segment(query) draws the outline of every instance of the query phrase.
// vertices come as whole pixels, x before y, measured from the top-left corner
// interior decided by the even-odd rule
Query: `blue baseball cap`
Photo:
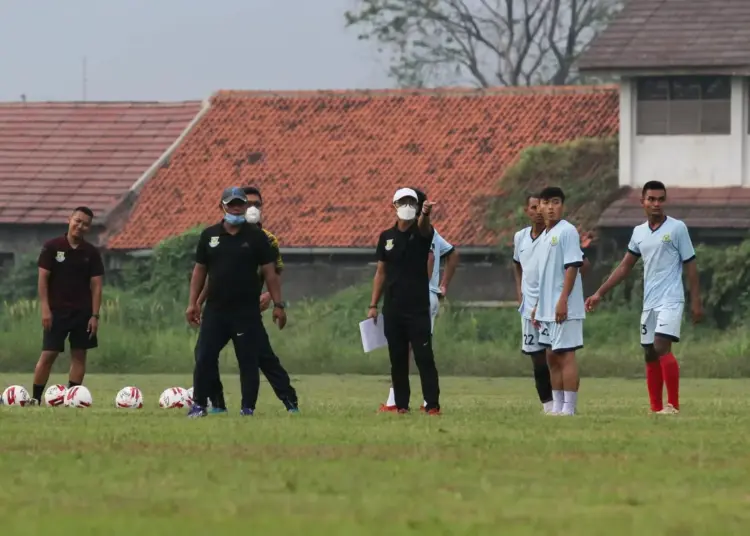
[[[235,200],[239,200],[243,202],[243,203],[247,203],[247,197],[243,189],[239,187],[234,186],[225,189],[222,194],[221,200],[224,205],[228,205],[230,203]]]

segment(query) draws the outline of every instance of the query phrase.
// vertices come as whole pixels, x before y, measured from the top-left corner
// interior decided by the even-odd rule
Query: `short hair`
[[[88,207],[84,206],[79,206],[74,209],[72,213],[79,212],[83,213],[88,216],[93,220],[94,216],[94,214],[92,210]]]
[[[246,196],[249,195],[254,195],[258,197],[262,204],[262,198],[260,190],[255,186],[246,186],[242,188],[242,189]]]
[[[644,197],[647,190],[662,190],[666,193],[666,186],[660,181],[653,181],[649,181],[645,183],[642,189],[642,197]]]
[[[565,195],[562,189],[558,187],[545,187],[539,194],[539,199],[544,200],[549,200],[555,198],[559,198],[564,204],[565,200]]]
[[[535,193],[529,193],[528,195],[527,193],[525,200],[526,206],[528,206],[530,199],[535,198],[539,199],[539,194]]]

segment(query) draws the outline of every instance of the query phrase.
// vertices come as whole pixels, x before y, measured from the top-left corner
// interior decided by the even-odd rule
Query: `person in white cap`
[[[430,290],[430,310],[432,332],[434,336],[435,319],[439,311],[439,303],[445,296],[458,264],[459,256],[453,245],[446,241],[435,228],[433,236],[427,269],[430,280],[429,286]],[[379,412],[397,412],[393,388],[391,384],[386,402],[380,405]],[[421,190],[413,186],[412,188],[417,195],[418,203],[417,209],[419,214],[428,196]],[[445,258],[445,267],[442,280],[440,280],[440,264]],[[423,402],[422,411],[426,406],[426,402]]]
[[[411,188],[398,189],[393,198],[393,206],[398,219],[396,224],[380,234],[377,247],[377,268],[373,283],[372,297],[367,316],[377,322],[379,298],[384,295],[383,319],[391,366],[391,376],[397,413],[408,413],[410,397],[409,366],[409,346],[413,349],[415,361],[419,370],[426,413],[432,415],[440,415],[439,392],[439,380],[432,347],[432,333],[430,307],[429,275],[426,269],[429,257],[434,231],[430,221],[430,214],[435,202],[425,201],[418,215],[418,194]]]

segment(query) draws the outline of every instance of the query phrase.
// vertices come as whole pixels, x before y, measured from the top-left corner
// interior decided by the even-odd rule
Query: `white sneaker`
[[[679,414],[679,410],[675,408],[671,404],[667,404],[661,411],[656,412],[656,414],[663,415],[674,415]]]

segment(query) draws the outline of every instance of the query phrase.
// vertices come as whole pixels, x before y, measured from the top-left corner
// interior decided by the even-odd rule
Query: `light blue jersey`
[[[454,250],[454,246],[449,243],[435,230],[434,233],[431,248],[435,259],[429,285],[430,285],[430,291],[436,294],[440,293],[439,285],[440,281],[440,259]]]
[[[518,310],[524,319],[531,319],[531,313],[535,304],[537,303],[539,295],[539,273],[534,255],[542,241],[539,234],[535,239],[531,237],[532,227],[530,226],[517,232],[514,237],[514,247],[513,260],[521,266],[522,272],[521,290],[522,294],[522,302]]]
[[[695,259],[695,252],[686,225],[681,221],[667,216],[665,221],[653,231],[647,222],[635,227],[628,246],[628,251],[638,257],[642,257],[644,265],[644,297],[643,310],[647,311],[664,305],[684,303],[684,291],[682,279],[683,264]]]
[[[581,267],[583,263],[583,253],[581,249],[579,233],[574,226],[565,220],[561,220],[549,231],[545,230],[539,239],[541,242],[535,255],[537,263],[539,278],[539,297],[536,314],[536,320],[543,322],[555,322],[555,310],[563,288],[566,269],[571,266]],[[584,302],[581,275],[578,271],[573,288],[568,298],[568,312],[567,319],[572,320],[580,320],[585,318]]]

